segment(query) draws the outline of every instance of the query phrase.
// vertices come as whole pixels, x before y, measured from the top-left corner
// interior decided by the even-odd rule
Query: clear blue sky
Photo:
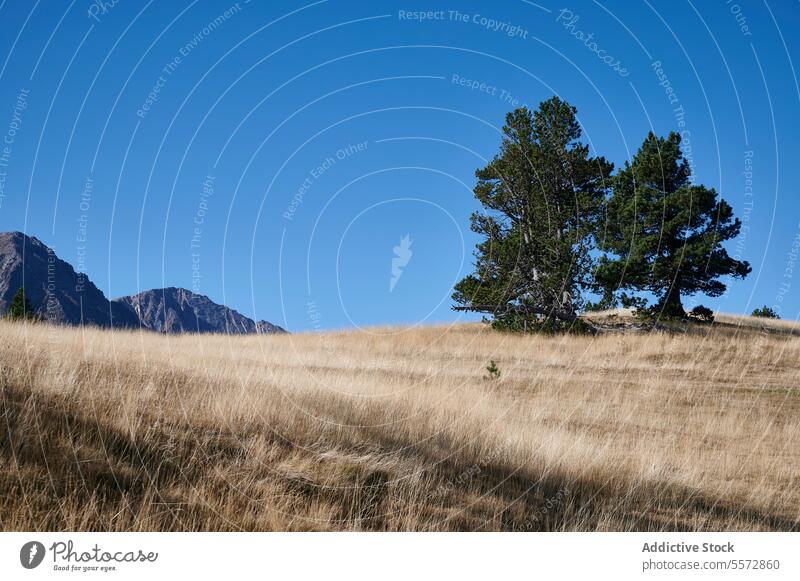
[[[4,1],[0,8],[0,128],[4,141],[0,159],[0,230],[22,230],[41,239],[113,297],[162,286],[188,287],[247,314],[299,330],[456,320],[449,297],[454,282],[470,270],[475,237],[468,229],[475,170],[496,152],[504,114],[515,106],[538,103],[556,93],[576,106],[590,146],[619,166],[632,155],[648,131],[684,130],[697,181],[717,189],[748,222],[739,239],[728,243],[729,251],[751,262],[754,272],[719,299],[698,298],[703,304],[729,312],[747,312],[765,303],[779,308],[784,318],[797,318],[800,307],[800,266],[793,266],[792,250],[800,231],[798,89],[800,6],[797,2],[537,2],[244,2],[75,2]],[[413,11],[437,11],[420,22]]]

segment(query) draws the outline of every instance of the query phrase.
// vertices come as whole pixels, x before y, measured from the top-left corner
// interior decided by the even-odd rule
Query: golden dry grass
[[[791,335],[792,327],[721,318],[724,324],[683,334],[654,333],[548,337],[499,334],[479,325],[274,336],[175,336],[0,323],[0,526],[1,530],[795,530],[800,518],[800,339]],[[488,360],[495,359],[502,375],[496,382],[484,378]]]

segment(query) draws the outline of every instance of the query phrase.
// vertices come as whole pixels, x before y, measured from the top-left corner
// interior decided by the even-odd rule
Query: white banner
[[[230,579],[366,579],[373,580],[546,578],[587,579],[800,579],[800,534],[783,533],[389,533],[1,533],[0,538],[0,579],[101,578],[118,580],[211,578]]]

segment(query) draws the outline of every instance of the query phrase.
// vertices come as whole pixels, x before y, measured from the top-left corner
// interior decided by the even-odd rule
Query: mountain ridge
[[[12,298],[19,288],[24,286],[26,295],[38,316],[53,324],[84,325],[121,329],[142,328],[167,334],[188,333],[266,334],[286,332],[283,328],[263,320],[257,322],[233,309],[184,288],[171,286],[161,289],[153,289],[109,300],[84,272],[77,272],[70,263],[58,257],[54,250],[37,238],[18,231],[0,233],[0,313],[5,313]]]
[[[130,309],[145,328],[158,332],[174,334],[179,333],[204,333],[223,332],[227,334],[264,334],[286,332],[282,328],[267,321],[256,321],[227,306],[215,302],[208,297],[181,287],[167,287],[159,289],[152,289],[132,295],[117,298],[112,301]]]

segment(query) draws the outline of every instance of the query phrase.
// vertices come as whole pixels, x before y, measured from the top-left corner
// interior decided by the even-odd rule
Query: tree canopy
[[[35,313],[33,308],[25,294],[24,288],[20,287],[14,295],[7,311],[7,317],[14,320],[18,320],[25,319],[30,320],[35,318]]]
[[[588,147],[580,141],[582,132],[573,107],[556,96],[540,104],[536,112],[521,108],[507,114],[499,154],[485,167],[475,172],[478,179],[474,192],[484,211],[473,213],[470,228],[484,238],[476,247],[476,271],[457,283],[453,297],[459,310],[469,310],[491,314],[497,327],[526,330],[535,326],[575,322],[581,303],[581,289],[589,283],[592,261],[590,254],[590,238],[598,223],[605,197],[607,180],[614,167],[603,158],[590,156]]]
[[[653,314],[670,317],[685,317],[681,296],[702,293],[711,297],[721,296],[727,288],[719,277],[730,276],[743,279],[751,270],[748,263],[736,260],[729,256],[722,243],[738,235],[742,223],[733,214],[731,206],[712,189],[692,183],[690,166],[680,148],[681,136],[673,132],[665,139],[650,133],[631,162],[626,164],[614,177],[612,192],[608,202],[606,227],[602,236],[598,236],[599,248],[604,251],[595,274],[595,282],[607,298],[619,291],[649,292],[656,299],[650,310]],[[640,296],[632,302],[642,309],[648,302]]]
[[[619,301],[639,307],[639,311],[661,316],[686,317],[681,297],[701,293],[716,298],[727,289],[722,277],[744,278],[750,271],[749,263],[730,258],[722,243],[738,235],[741,225],[729,204],[712,189],[693,183],[690,165],[684,157],[677,132],[663,138],[650,133],[633,159],[612,177],[613,165],[604,158],[592,156],[588,146],[581,141],[582,133],[574,107],[555,96],[541,103],[535,112],[523,107],[507,114],[499,152],[486,167],[478,170],[474,193],[483,208],[471,215],[471,229],[481,236],[475,250],[475,270],[454,286],[455,309],[487,313],[498,328],[517,330],[565,328],[575,324],[585,303],[584,292],[590,289],[603,297],[594,307],[613,306]]]

